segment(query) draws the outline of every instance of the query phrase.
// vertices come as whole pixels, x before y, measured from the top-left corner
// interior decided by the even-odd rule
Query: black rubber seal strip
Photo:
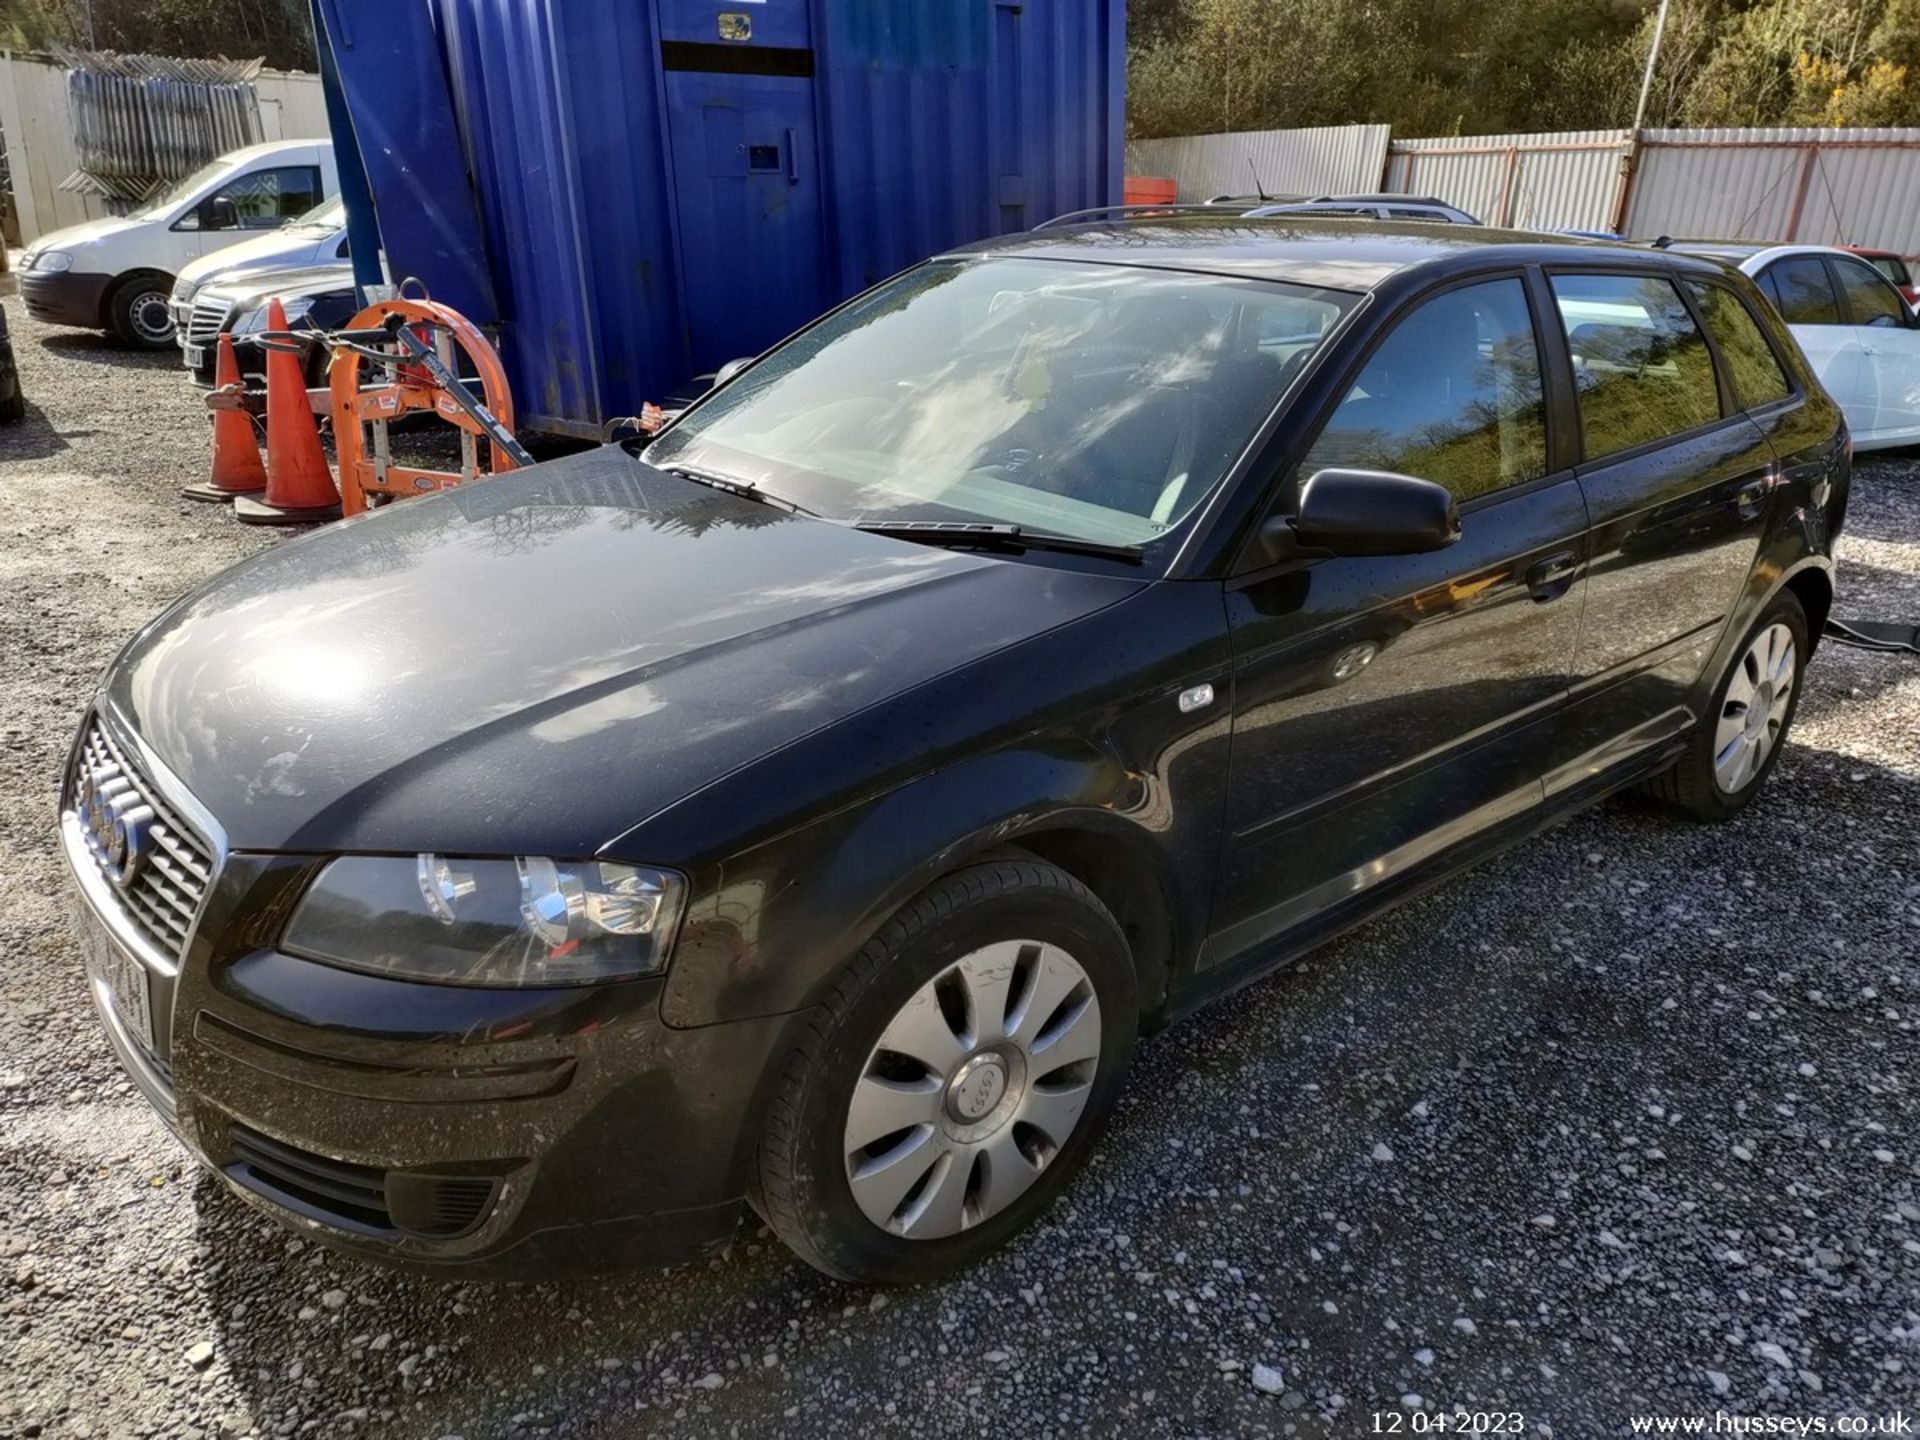
[[[662,41],[661,46],[662,65],[665,70],[808,78],[815,74],[813,50],[809,48],[756,46],[735,44]]]

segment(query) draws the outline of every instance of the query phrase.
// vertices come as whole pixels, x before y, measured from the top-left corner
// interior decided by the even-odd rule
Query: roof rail
[[[1031,228],[1035,230],[1072,224],[1089,223],[1099,217],[1110,217],[1124,220],[1200,214],[1220,216],[1239,216],[1252,206],[1236,202],[1231,204],[1189,203],[1163,204],[1129,204],[1094,207],[1064,213],[1042,221]]]

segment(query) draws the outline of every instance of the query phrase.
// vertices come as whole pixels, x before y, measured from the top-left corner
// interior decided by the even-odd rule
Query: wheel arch
[[[170,291],[177,277],[164,270],[149,266],[135,266],[116,274],[102,291],[99,306],[99,323],[102,327],[111,328],[112,320],[112,308],[116,297],[124,287],[132,281],[151,278],[161,281],[164,288]]]

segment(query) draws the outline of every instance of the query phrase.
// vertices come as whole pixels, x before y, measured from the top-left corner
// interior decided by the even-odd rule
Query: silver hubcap
[[[1719,788],[1726,793],[1736,793],[1754,781],[1779,738],[1786,719],[1795,680],[1796,655],[1792,632],[1783,624],[1773,624],[1759,634],[1738,663],[1724,699],[1714,738],[1714,773]]]
[[[170,310],[168,296],[162,292],[154,291],[137,294],[130,303],[129,314],[135,330],[145,338],[157,341],[169,338],[173,335],[174,324]]]
[[[1001,1212],[1029,1188],[1066,1143],[1086,1106],[1100,1055],[1101,1028],[1097,998],[1084,968],[1061,948],[1031,939],[992,944],[964,957],[918,990],[893,1018],[867,1059],[851,1100],[844,1135],[847,1174],[854,1200],[873,1224],[911,1239],[934,1239],[959,1233]]]

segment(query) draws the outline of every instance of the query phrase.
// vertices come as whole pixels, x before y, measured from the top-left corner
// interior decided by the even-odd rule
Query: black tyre
[[[1752,802],[1778,760],[1798,704],[1809,646],[1807,619],[1799,601],[1790,591],[1782,591],[1771,601],[1740,642],[1679,762],[1670,770],[1648,782],[1648,791],[1670,806],[1700,821],[1718,822],[1732,817]]]
[[[938,1278],[989,1254],[1045,1211],[1090,1154],[1118,1093],[1137,1028],[1136,980],[1125,937],[1101,902],[1065,872],[1036,860],[1013,859],[979,864],[942,879],[901,909],[850,963],[803,1033],[778,1084],[762,1136],[751,1201],[782,1240],[804,1260],[830,1275],[857,1282],[912,1283]]]
[[[145,350],[165,350],[175,345],[175,326],[169,303],[171,280],[165,275],[135,275],[120,283],[112,293],[108,303],[108,319],[114,334],[128,345]]]

